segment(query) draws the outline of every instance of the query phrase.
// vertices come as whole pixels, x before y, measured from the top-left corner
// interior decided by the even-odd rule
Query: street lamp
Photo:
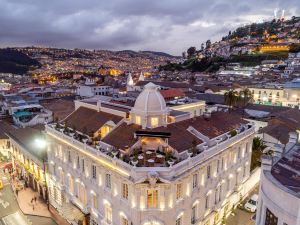
[[[42,157],[43,169],[44,176],[45,182],[46,191],[45,196],[45,198],[46,196],[48,211],[50,207],[49,204],[49,196],[48,196],[49,194],[47,181],[46,172],[46,163],[44,157]],[[38,138],[34,140],[34,144],[40,149],[42,149],[46,148],[47,144],[47,142],[44,137],[44,136],[43,134],[43,138]]]

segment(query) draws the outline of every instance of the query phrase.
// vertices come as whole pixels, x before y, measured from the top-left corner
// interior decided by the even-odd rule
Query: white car
[[[248,200],[244,206],[244,207],[247,211],[254,212],[256,211],[257,207],[258,200],[258,196],[259,195],[255,194],[254,195],[253,194],[249,200]]]

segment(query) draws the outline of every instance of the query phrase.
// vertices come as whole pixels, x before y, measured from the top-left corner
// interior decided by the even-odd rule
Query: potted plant
[[[230,131],[231,138],[232,137],[233,137],[237,135],[237,131],[234,129]]]

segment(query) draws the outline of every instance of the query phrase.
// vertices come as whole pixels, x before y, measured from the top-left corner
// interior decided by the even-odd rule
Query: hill
[[[32,67],[39,67],[40,63],[36,60],[31,58],[25,54],[21,52],[14,49],[7,48],[5,49],[0,49],[0,73],[24,74]]]

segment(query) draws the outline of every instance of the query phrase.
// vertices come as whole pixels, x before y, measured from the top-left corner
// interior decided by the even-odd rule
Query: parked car
[[[249,200],[248,200],[244,206],[244,207],[247,211],[254,212],[256,211],[257,207],[258,200],[258,196],[257,194],[253,194]]]

